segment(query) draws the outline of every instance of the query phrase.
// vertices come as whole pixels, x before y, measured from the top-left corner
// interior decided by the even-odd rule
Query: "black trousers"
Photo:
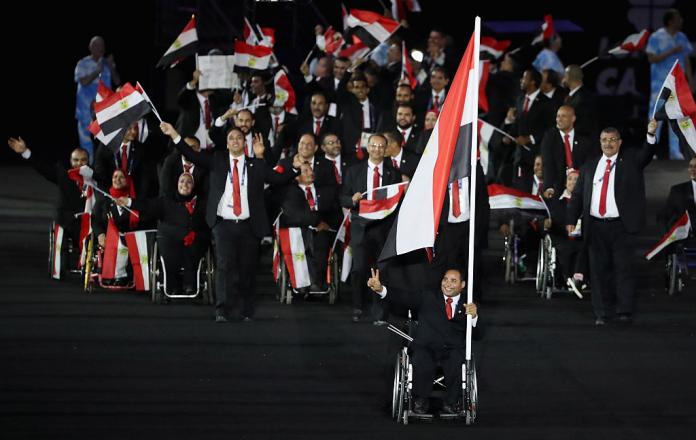
[[[237,303],[241,300],[240,310],[241,317],[253,317],[255,310],[254,302],[256,282],[256,270],[258,262],[260,243],[260,239],[252,233],[251,220],[238,222],[220,219],[213,229],[217,265],[216,270],[216,309],[224,309],[228,308],[232,310],[237,308]]]
[[[375,293],[367,287],[367,282],[370,272],[370,268],[376,267],[377,260],[386,240],[386,235],[389,231],[382,224],[366,227],[362,242],[352,245],[352,250],[353,262],[351,274],[352,305],[354,309],[364,311],[365,304],[376,304],[378,309],[377,312],[377,319],[386,320],[388,316],[388,311],[387,302],[383,301],[375,303]]]
[[[209,237],[205,236],[197,236],[194,242],[191,246],[184,246],[182,239],[178,238],[169,237],[163,234],[158,233],[157,238],[158,247],[163,258],[167,276],[166,280],[168,293],[174,289],[179,290],[182,286],[196,288],[197,282],[196,278],[199,261],[204,256],[209,244]],[[180,268],[183,268],[183,278],[180,274]]]
[[[316,284],[321,285],[325,284],[328,261],[329,249],[336,234],[328,231],[323,231],[319,232],[311,230],[307,228],[303,228],[303,237],[306,233],[306,238],[305,242],[309,244],[309,248],[306,251],[311,281]]]
[[[634,236],[626,232],[621,220],[606,222],[591,218],[589,226],[591,230],[588,243],[592,289],[592,304],[594,312],[597,317],[610,318],[616,313],[623,314],[630,314],[634,313],[635,293],[635,281],[632,272],[632,261]]]
[[[428,398],[432,391],[438,364],[441,365],[444,373],[444,380],[446,388],[446,403],[453,404],[460,400],[462,388],[462,365],[465,361],[465,349],[451,348],[434,349],[429,347],[413,344],[411,347],[412,353],[413,375],[413,392],[416,397]]]
[[[563,280],[571,277],[576,273],[581,273],[587,276],[589,267],[587,246],[585,241],[581,240],[570,240],[567,236],[553,235],[553,243],[556,250]]]
[[[446,271],[453,268],[461,269],[463,280],[467,279],[468,252],[469,244],[469,221],[458,223],[445,223],[438,233],[435,244],[434,255],[431,268],[432,268],[430,282],[434,288],[439,285]],[[482,250],[480,246],[474,246],[474,257],[473,284],[475,300],[480,301],[482,297],[482,277],[481,252]]]

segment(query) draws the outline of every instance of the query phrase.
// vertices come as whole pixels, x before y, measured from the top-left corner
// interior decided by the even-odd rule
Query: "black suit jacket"
[[[200,122],[201,108],[200,103],[197,97],[197,90],[188,90],[185,85],[178,93],[177,101],[180,111],[176,126],[177,131],[184,136],[193,136],[198,129]],[[225,113],[232,101],[232,93],[224,90],[216,90],[209,96],[209,100],[212,118],[211,126],[215,118]]]
[[[584,84],[573,95],[566,98],[565,103],[571,106],[575,109],[576,116],[575,129],[578,133],[593,140],[598,138],[599,134],[599,129],[597,101],[595,94],[587,88]]]
[[[691,234],[696,234],[696,204],[694,201],[694,194],[692,181],[688,181],[683,183],[672,186],[666,203],[658,217],[659,222],[668,230],[687,210],[691,221]]]
[[[318,186],[337,185],[337,184],[333,167],[334,167],[333,163],[329,161],[321,155],[315,155],[313,161],[314,184]],[[292,168],[293,157],[287,157],[279,161],[279,164],[283,170],[290,169]]]
[[[296,226],[301,227],[316,226],[322,221],[328,224],[334,229],[340,227],[341,217],[338,202],[338,192],[335,186],[315,186],[316,198],[316,210],[312,211],[309,205],[305,194],[300,186],[295,184],[289,184],[283,190],[283,196],[281,204],[283,211],[280,221],[282,227],[289,227]]]
[[[265,206],[264,191],[264,183],[281,184],[288,182],[298,174],[292,167],[282,173],[275,172],[266,161],[256,158],[245,158],[245,171],[247,180],[247,193],[252,231],[256,237],[261,238],[270,232],[270,225]],[[213,228],[217,222],[217,209],[220,199],[223,195],[230,170],[229,151],[216,151],[212,154],[201,152],[196,152],[181,140],[175,146],[185,157],[196,165],[209,169],[209,193],[207,202],[206,219],[209,226]]]
[[[295,125],[293,131],[289,131],[288,135],[294,135],[291,143],[293,147],[292,150],[296,151],[296,145],[302,135],[309,133],[314,134],[315,129],[314,119],[310,112],[309,116],[304,116],[298,119]],[[326,115],[320,129],[317,142],[321,142],[321,137],[328,133],[336,134],[340,138],[342,134],[341,124],[337,118]]]
[[[485,177],[480,161],[478,161],[476,169],[477,175],[476,200],[475,239],[476,246],[483,248],[487,248],[488,244],[488,232],[490,220],[490,208],[489,199]],[[448,222],[448,218],[450,207],[450,190],[448,185],[442,208],[439,224],[439,231],[444,231],[444,224]]]
[[[560,106],[564,105],[568,92],[563,88],[557,87],[554,92],[554,93],[550,99],[551,103],[551,110],[553,115],[555,116],[557,111]]]
[[[167,156],[160,171],[159,196],[173,196],[178,193],[178,180],[181,174],[185,171],[182,162],[182,155],[178,150],[174,150],[171,154]],[[206,197],[208,190],[208,181],[207,170],[198,166],[193,166],[192,175],[194,179],[194,185],[195,191],[199,196]]]
[[[344,176],[340,199],[341,206],[348,208],[352,208],[351,219],[351,244],[361,244],[367,224],[358,214],[357,204],[353,204],[352,195],[358,192],[363,193],[367,191],[367,186],[368,162],[364,161],[351,166]],[[393,168],[387,159],[383,167],[382,186],[399,183],[402,182],[401,173]],[[370,225],[378,225],[390,224],[393,220],[393,215],[381,220],[370,222]]]
[[[56,208],[56,222],[67,230],[71,230],[75,222],[75,214],[84,211],[85,205],[85,200],[82,196],[82,192],[78,185],[68,177],[67,170],[65,166],[58,162],[54,163],[43,162],[36,157],[36,153],[33,151],[28,161],[35,170],[45,178],[56,185],[59,191],[59,197]]]
[[[550,99],[545,96],[540,90],[526,114],[523,112],[524,107],[525,95],[523,94],[517,98],[516,109],[516,119],[514,123],[505,127],[510,134],[517,136],[534,136],[536,151],[543,140],[544,133],[555,124],[555,115],[552,110],[553,105]]]
[[[565,187],[566,179],[566,171],[565,148],[560,132],[557,128],[552,128],[545,135],[541,145],[541,151],[543,162],[543,189],[553,188],[557,197],[561,195]],[[572,150],[573,165],[575,169],[580,169],[590,154],[591,143],[589,139],[580,136],[575,132],[573,141]]]
[[[649,164],[653,157],[656,145],[646,143],[641,148],[630,148],[625,145],[620,148],[615,167],[614,195],[620,218],[627,233],[632,234],[638,233],[645,226],[646,200],[645,195],[644,168]],[[588,239],[591,234],[590,211],[593,186],[595,190],[600,191],[601,185],[593,185],[594,175],[597,166],[603,155],[588,160],[581,169],[580,176],[568,205],[568,224],[576,224],[578,218],[582,215],[583,235]]]
[[[360,138],[362,132],[375,132],[380,118],[380,109],[370,99],[370,128],[363,128],[363,115],[362,106],[354,95],[350,94],[343,94],[339,101],[341,108],[341,124],[343,128],[342,135],[342,154],[350,155],[356,157],[356,145]],[[366,158],[367,153],[363,154]]]
[[[206,209],[206,202],[205,198],[197,197],[194,207],[193,214],[189,214],[184,201],[173,195],[169,195],[156,198],[148,199],[134,199],[131,203],[131,208],[146,214],[148,218],[158,219],[158,233],[169,239],[177,241],[182,241],[189,231],[196,231],[196,240],[209,240],[210,236],[210,231],[205,219]]]
[[[408,176],[409,178],[413,178],[416,169],[419,161],[420,160],[420,156],[402,147],[402,153],[400,162],[396,168],[404,175]],[[385,159],[391,162],[392,158],[387,158]]]
[[[156,162],[153,157],[149,157],[147,150],[149,145],[141,144],[136,141],[132,141],[130,145],[128,160],[128,170],[135,186],[136,195],[141,198],[154,197],[158,194],[158,184],[156,166]],[[112,176],[114,171],[121,166],[121,157],[120,153],[115,154],[109,148],[100,143],[95,156],[94,167],[94,178],[101,189],[106,190],[111,187]]]
[[[405,290],[387,287],[387,294],[385,299],[391,303],[399,304],[417,312],[418,316],[418,323],[416,327],[413,344],[423,347],[427,347],[436,351],[455,348],[464,348],[466,344],[466,314],[465,310],[466,298],[460,294],[457,306],[453,311],[453,318],[448,321],[446,311],[444,294],[440,291],[421,291]]]

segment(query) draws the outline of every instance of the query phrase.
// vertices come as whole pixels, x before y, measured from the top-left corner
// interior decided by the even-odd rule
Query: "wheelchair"
[[[666,293],[671,296],[683,292],[690,283],[690,281],[696,280],[696,239],[692,238],[681,243],[674,243],[671,247],[671,251],[667,256],[665,268]]]
[[[105,283],[102,277],[102,270],[104,261],[104,249],[98,244],[96,235],[92,232],[87,240],[85,258],[81,271],[82,285],[83,291],[87,293],[94,293],[95,286],[111,291],[137,290],[133,276],[126,285],[113,285]],[[151,270],[147,270],[147,285],[151,286],[153,281],[150,275]],[[148,255],[152,256],[152,246],[148,250]],[[156,231],[152,230],[147,232],[154,235]],[[149,265],[149,257],[145,264]]]
[[[79,246],[75,246],[72,239],[59,224],[53,221],[50,228],[49,233],[48,268],[48,272],[49,278],[60,280],[65,278],[66,274],[81,274],[80,263]]]
[[[408,424],[410,419],[422,419],[429,420],[433,419],[433,414],[417,414],[413,412],[413,403],[414,399],[412,394],[413,370],[408,347],[403,347],[397,355],[395,366],[392,397],[392,417],[399,423]],[[462,411],[457,414],[440,414],[440,418],[463,419],[467,425],[471,425],[475,422],[478,406],[478,394],[476,370],[475,363],[473,359],[462,364],[462,390],[463,402]],[[444,385],[444,376],[439,376],[434,382],[433,396],[443,395]]]
[[[553,293],[572,293],[578,295],[565,285],[557,253],[557,249],[554,245],[551,234],[547,234],[540,240],[539,247],[539,252],[537,261],[536,282],[536,290],[541,298],[551,299]],[[582,295],[578,297],[582,300]]]
[[[292,261],[292,256],[284,254],[278,238],[274,238],[274,247],[280,256],[278,266],[278,277],[276,281],[277,289],[276,299],[282,304],[291,304],[295,295],[304,294],[306,299],[310,296],[320,297],[324,296],[328,297],[328,302],[331,306],[336,303],[339,295],[341,279],[341,260],[338,253],[334,252],[330,252],[326,277],[327,289],[314,291],[306,289],[300,290],[293,285],[288,268],[288,260]]]
[[[504,252],[503,259],[505,270],[505,283],[514,284],[519,281],[536,281],[536,277],[525,277],[523,273],[524,269],[522,269],[522,259],[520,253],[522,238],[515,230],[515,219],[510,219],[508,224],[510,233],[510,235],[504,237]]]
[[[164,263],[164,258],[160,255],[157,243],[155,241],[149,262],[150,280],[151,278],[150,289],[151,301],[156,304],[164,304],[170,299],[200,299],[203,304],[215,305],[215,260],[212,246],[209,247],[205,254],[199,261],[197,271],[197,277],[196,290],[195,294],[188,295],[184,294],[174,294],[167,291],[167,278],[166,269]]]

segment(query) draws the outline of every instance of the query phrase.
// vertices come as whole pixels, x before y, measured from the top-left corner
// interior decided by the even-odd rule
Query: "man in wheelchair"
[[[477,304],[465,304],[461,293],[466,284],[459,269],[450,269],[444,274],[439,291],[414,292],[393,288],[389,290],[380,281],[379,270],[372,269],[371,277],[366,284],[383,299],[406,306],[418,313],[419,320],[411,346],[413,371],[414,414],[426,414],[429,410],[429,400],[438,365],[442,367],[445,379],[446,395],[442,411],[446,414],[457,414],[461,412],[462,368],[465,358],[467,322],[466,315],[472,316],[472,325],[476,327],[477,317]]]
[[[338,204],[338,194],[336,185],[316,185],[313,168],[308,162],[301,166],[301,173],[296,178],[296,183],[288,184],[281,189],[282,200],[281,205],[283,213],[280,219],[280,227],[302,227],[310,277],[312,282],[309,288],[310,292],[322,292],[327,290],[326,278],[329,250],[341,221],[341,214]]]

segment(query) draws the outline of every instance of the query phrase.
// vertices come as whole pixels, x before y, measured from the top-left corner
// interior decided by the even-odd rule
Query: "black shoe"
[[[595,325],[597,326],[601,326],[606,324],[604,318],[598,317],[595,320]]]
[[[354,308],[352,317],[351,319],[353,323],[358,323],[362,314],[362,310],[356,309],[355,310]]]
[[[453,415],[460,414],[462,411],[461,407],[459,403],[455,403],[451,404],[449,403],[445,403],[442,408],[441,412],[442,414]]]
[[[414,400],[414,404],[413,411],[416,414],[421,414],[419,415],[427,414],[429,409],[429,402],[427,398],[416,397]]]
[[[225,315],[225,314],[224,310],[218,309],[216,309],[215,314],[215,322],[218,323],[223,323],[228,322],[227,318]]]

